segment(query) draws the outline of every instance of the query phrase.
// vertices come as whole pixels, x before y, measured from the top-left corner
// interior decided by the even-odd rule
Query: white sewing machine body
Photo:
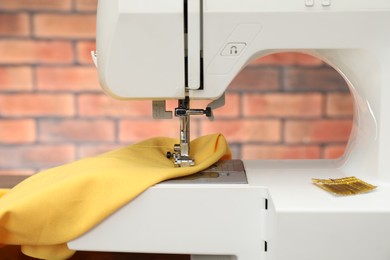
[[[279,260],[321,260],[366,259],[385,260],[389,259],[390,224],[388,220],[390,215],[390,187],[384,183],[375,182],[379,187],[377,191],[359,196],[337,197],[323,191],[311,184],[311,178],[338,178],[346,176],[345,172],[335,168],[330,164],[322,164],[318,161],[308,162],[305,170],[299,162],[280,162],[246,161],[245,166],[248,184],[232,184],[188,183],[184,184],[162,183],[150,188],[130,203],[115,213],[89,232],[68,244],[70,248],[78,250],[97,251],[190,254],[192,260],[252,260],[256,259]]]
[[[192,254],[194,259],[235,259],[244,260],[261,259],[274,260],[297,259],[371,259],[380,260],[390,259],[390,117],[386,112],[390,110],[390,0],[384,0],[187,0],[99,0],[97,46],[97,63],[101,83],[106,92],[117,98],[162,100],[171,99],[183,99],[187,93],[190,99],[217,99],[223,94],[229,84],[244,66],[254,58],[280,51],[297,51],[307,53],[325,60],[343,76],[349,85],[355,102],[354,125],[347,150],[343,158],[335,160],[269,161],[244,161],[247,183],[193,184],[162,183],[151,188],[108,218],[88,233],[69,243],[70,248],[82,250]],[[339,197],[331,195],[311,184],[311,178],[340,178],[346,176],[356,176],[379,187],[374,192],[350,197]]]

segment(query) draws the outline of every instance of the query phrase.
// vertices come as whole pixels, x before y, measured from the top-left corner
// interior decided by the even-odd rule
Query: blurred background
[[[119,101],[105,95],[99,86],[97,72],[90,57],[90,51],[95,49],[95,16],[97,0],[0,0],[0,175],[30,175],[40,170],[69,162],[82,157],[90,156],[155,136],[178,137],[179,119],[158,121],[151,118],[151,101]],[[192,137],[217,132],[223,133],[229,142],[235,158],[250,159],[269,159],[336,158],[342,155],[350,133],[352,117],[353,103],[345,81],[337,72],[322,61],[308,55],[297,53],[278,53],[253,61],[233,81],[227,91],[227,105],[216,112],[216,121],[192,117]],[[174,107],[175,103],[170,101],[169,106]]]

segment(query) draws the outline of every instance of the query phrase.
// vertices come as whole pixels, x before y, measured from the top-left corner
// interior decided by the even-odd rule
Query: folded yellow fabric
[[[41,172],[27,179],[8,192],[3,191],[0,200],[0,244],[15,245],[22,245],[22,252],[30,256],[43,259],[67,259],[74,253],[66,247],[66,242],[73,240],[87,231],[148,188],[159,182],[172,178],[189,175],[204,169],[221,159],[229,159],[231,154],[226,141],[223,136],[216,134],[198,138],[191,142],[191,156],[195,158],[196,165],[192,167],[175,168],[171,160],[166,158],[166,152],[171,149],[178,140],[169,138],[154,138],[120,149],[94,157],[84,159],[68,164]]]
[[[1,189],[0,187],[0,198],[9,191],[7,190],[9,189]]]

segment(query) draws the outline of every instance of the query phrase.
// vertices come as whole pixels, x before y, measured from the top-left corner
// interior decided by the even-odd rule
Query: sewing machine
[[[153,99],[153,113],[156,118],[171,118],[173,114],[165,109],[165,100],[179,100],[174,115],[180,119],[180,141],[169,155],[178,167],[190,167],[195,163],[189,155],[189,118],[193,115],[205,115],[212,118],[212,110],[223,104],[224,91],[232,80],[249,61],[274,52],[298,51],[318,57],[334,67],[345,79],[354,98],[354,124],[347,150],[342,158],[334,160],[263,161],[225,162],[189,178],[169,181],[156,185],[116,212],[92,230],[67,245],[76,250],[189,254],[193,260],[210,259],[324,260],[359,259],[389,260],[390,253],[390,117],[387,113],[390,109],[390,0],[384,0],[108,0],[99,0],[97,31],[97,51],[93,56],[98,68],[101,85],[110,96],[122,99]],[[338,178],[346,176],[356,176],[379,187],[373,192],[354,196],[335,196],[320,189],[311,183],[311,178]],[[190,100],[209,99],[211,103],[207,108],[191,109]]]

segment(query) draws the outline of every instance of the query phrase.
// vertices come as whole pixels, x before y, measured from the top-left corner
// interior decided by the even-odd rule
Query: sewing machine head
[[[181,120],[180,144],[175,147],[176,164],[185,166],[194,164],[189,155],[189,116],[193,114],[205,114],[212,117],[211,110],[222,104],[225,89],[245,65],[253,59],[269,54],[282,51],[299,51],[321,58],[336,69],[348,83],[355,102],[354,126],[346,154],[333,167],[343,167],[358,176],[368,174],[390,180],[390,176],[387,172],[390,167],[390,120],[386,112],[390,110],[390,48],[389,17],[390,2],[381,0],[280,0],[276,1],[258,0],[166,0],[99,0],[97,32],[97,63],[101,85],[107,93],[116,98],[125,99],[152,99],[154,115],[159,118],[172,117],[165,109],[165,99],[176,99],[180,101],[175,113]],[[215,102],[205,109],[190,109],[189,100],[194,99],[219,100]]]

